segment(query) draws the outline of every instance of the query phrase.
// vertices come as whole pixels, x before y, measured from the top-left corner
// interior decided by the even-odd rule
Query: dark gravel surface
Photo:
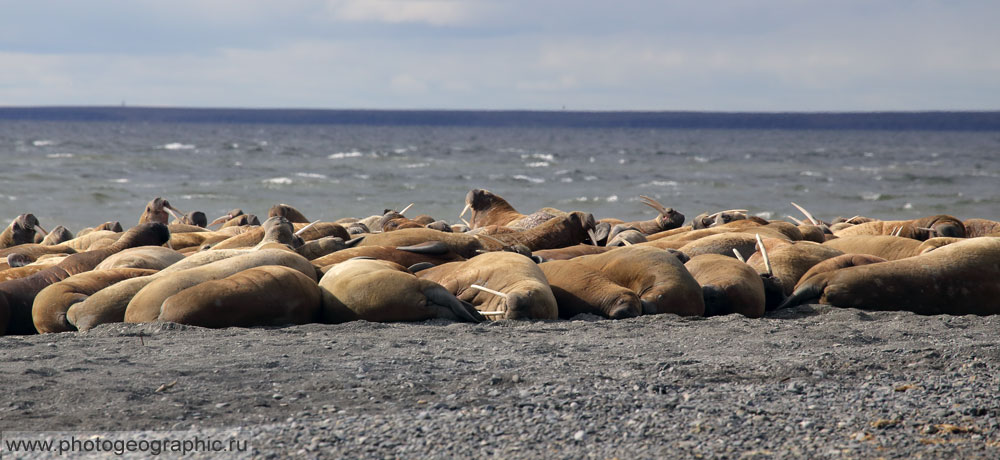
[[[204,436],[248,438],[255,458],[312,457],[389,458],[676,458],[1000,458],[1000,320],[996,317],[919,316],[908,313],[863,311],[814,305],[798,307],[758,320],[732,315],[701,320],[662,315],[615,321],[582,316],[570,321],[533,322],[507,321],[476,325],[439,321],[411,324],[355,323],[266,329],[205,329],[171,324],[105,325],[86,333],[0,338],[3,397],[0,401],[0,431],[104,432],[183,430]]]

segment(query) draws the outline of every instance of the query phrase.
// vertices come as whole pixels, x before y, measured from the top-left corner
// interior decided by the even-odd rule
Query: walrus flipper
[[[808,301],[820,299],[829,282],[829,278],[828,274],[820,274],[810,278],[807,282],[795,290],[782,304],[775,308],[775,310],[792,307],[809,302]]]
[[[413,253],[431,255],[442,256],[448,254],[451,250],[450,246],[441,241],[428,241],[417,245],[403,246],[396,247],[396,249]]]
[[[436,283],[428,281],[423,281],[426,287],[422,290],[428,301],[428,307],[440,312],[441,317],[462,321],[479,323],[487,321],[471,304],[461,301],[441,286]]]

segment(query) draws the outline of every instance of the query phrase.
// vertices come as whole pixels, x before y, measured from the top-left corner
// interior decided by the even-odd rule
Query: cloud
[[[344,21],[400,23],[425,23],[433,25],[457,25],[462,24],[476,17],[476,2],[465,2],[457,0],[328,0],[327,9],[334,19]]]

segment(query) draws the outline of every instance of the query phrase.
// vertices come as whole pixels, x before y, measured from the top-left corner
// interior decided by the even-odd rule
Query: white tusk
[[[733,252],[738,260],[745,263],[745,259],[744,258],[738,250],[737,248],[733,248]]]
[[[471,205],[467,203],[466,204],[459,216],[460,219],[463,218],[464,214],[470,210]]]
[[[594,246],[598,246],[597,238],[596,233],[592,230],[588,230],[588,234]]]
[[[814,225],[819,225],[818,221],[805,209],[797,204],[793,202],[790,203],[795,207]]]
[[[760,233],[756,234],[756,239],[758,243],[765,265],[766,270],[769,275],[773,275],[773,271],[770,260],[765,247],[763,243],[759,234]]]
[[[165,210],[170,214],[177,220],[180,221],[182,220],[182,216],[178,214],[179,210],[175,211],[176,210],[171,207],[164,207]]]
[[[174,249],[171,244],[168,238],[168,241],[165,243],[168,249],[173,250],[175,250]]]
[[[798,225],[804,225],[804,222],[792,216],[788,215],[785,216],[788,218]]]
[[[409,205],[405,207],[402,211],[399,212],[401,215],[406,213],[415,203],[410,203]]]
[[[305,232],[308,229],[312,227],[320,221],[321,220],[317,220],[313,222],[302,228],[294,233],[297,236],[301,236],[301,234]]]
[[[502,292],[491,289],[475,284],[471,284],[470,287],[492,294],[496,295],[508,300],[508,295]]]
[[[488,235],[481,235],[477,234],[472,236],[479,238],[485,238],[491,240],[496,243],[500,245],[501,248],[506,247],[506,243]]]
[[[634,244],[624,239],[619,240],[626,246],[631,246]]]
[[[504,315],[507,313],[504,311],[488,311],[490,312],[483,311],[478,312],[482,315],[487,316],[495,316]]]
[[[460,217],[460,219],[465,225],[471,229],[472,227],[470,223],[466,220],[464,218]]]
[[[48,232],[43,228],[39,225],[35,225],[34,227],[41,232],[43,236],[47,236]]]

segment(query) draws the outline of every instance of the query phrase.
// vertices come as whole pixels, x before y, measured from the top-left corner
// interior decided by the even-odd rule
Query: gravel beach
[[[107,324],[85,333],[0,337],[0,369],[4,381],[0,426],[9,440],[12,432],[76,432],[86,434],[117,432],[170,431],[248,440],[250,450],[235,457],[462,458],[468,457],[525,458],[1000,458],[1000,347],[997,342],[998,317],[920,316],[904,312],[874,312],[807,304],[754,320],[735,315],[704,319],[662,315],[615,321],[582,315],[568,321],[504,321],[475,325],[438,321],[404,324],[353,323],[264,329],[207,329],[170,324]],[[197,453],[192,458],[213,458],[215,454]],[[4,448],[3,458],[19,458]]]

